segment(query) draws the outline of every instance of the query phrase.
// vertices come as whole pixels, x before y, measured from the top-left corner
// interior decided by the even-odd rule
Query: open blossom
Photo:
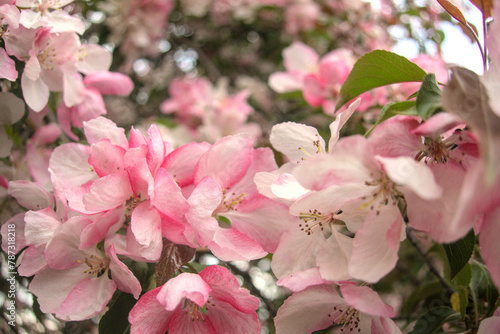
[[[96,71],[104,71],[109,68],[111,61],[111,54],[102,47],[95,45],[81,45],[78,36],[72,32],[68,32],[57,34],[51,32],[49,28],[40,28],[37,32],[26,66],[21,79],[21,84],[23,91],[23,95],[29,107],[35,111],[40,111],[44,108],[48,101],[50,91],[63,91],[63,102],[69,107],[81,103],[84,97],[84,86],[80,72],[87,74]]]
[[[199,158],[194,171],[194,187],[187,200],[190,206],[183,219],[173,222],[181,231],[187,242],[191,247],[206,246],[218,257],[223,260],[246,260],[260,258],[276,249],[279,238],[293,217],[286,214],[286,207],[259,194],[253,181],[256,171],[270,171],[277,168],[271,151],[265,148],[253,149],[253,141],[249,136],[243,135],[225,137],[217,142]],[[171,239],[176,237],[171,235],[172,231],[167,231],[167,238]]]
[[[113,295],[114,291],[118,288],[125,292],[133,294],[135,298],[139,297],[141,290],[140,284],[129,269],[118,259],[113,244],[105,245],[105,251],[93,246],[83,248],[80,242],[80,237],[84,228],[91,223],[91,219],[81,216],[76,216],[67,220],[56,229],[44,249],[44,256],[48,267],[37,272],[30,285],[30,290],[37,296],[42,312],[53,313],[59,318],[66,320],[79,320],[88,319],[100,313],[105,307]]]
[[[87,75],[83,78],[84,90],[84,98],[82,102],[71,107],[67,107],[64,102],[60,103],[57,112],[58,120],[65,133],[73,140],[77,140],[76,135],[71,132],[71,125],[79,128],[83,127],[83,122],[90,120],[107,113],[102,95],[118,95],[125,96],[130,94],[134,86],[133,82],[129,77],[119,73],[109,72],[95,72]]]
[[[297,333],[308,334],[337,324],[343,333],[361,333],[396,334],[402,332],[390,318],[395,315],[393,308],[382,301],[378,294],[366,286],[360,286],[347,283],[340,286],[341,297],[333,285],[313,285],[300,292],[296,292],[284,302],[278,311],[275,321],[276,334]]]
[[[247,102],[249,92],[245,90],[241,91],[234,95],[229,95],[226,80],[220,80],[215,88],[206,78],[192,78],[174,79],[169,87],[170,99],[163,102],[160,108],[162,112],[167,114],[174,113],[179,122],[185,125],[191,129],[195,138],[213,143],[225,136],[241,133],[246,133],[251,134],[253,138],[259,138],[261,131],[257,124],[251,123],[246,123],[248,116],[253,112],[253,108]]]
[[[260,332],[260,325],[256,311],[260,302],[256,297],[250,295],[248,291],[239,287],[238,280],[226,268],[218,266],[211,266],[206,268],[198,274],[183,273],[169,280],[162,286],[147,292],[132,309],[129,315],[129,321],[131,325],[131,334],[162,334],[167,331],[172,334],[194,333],[233,334],[252,334]]]
[[[20,23],[27,28],[31,28],[50,27],[54,33],[63,32],[75,32],[79,34],[83,34],[85,27],[81,19],[75,16],[70,15],[65,11],[62,8],[75,0],[17,0],[16,5],[22,8],[20,19]]]

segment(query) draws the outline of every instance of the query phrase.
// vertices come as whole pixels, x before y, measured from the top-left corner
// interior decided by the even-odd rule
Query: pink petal
[[[111,261],[109,265],[109,269],[111,270],[111,276],[113,280],[116,284],[117,288],[124,292],[132,294],[134,298],[138,299],[141,293],[142,288],[138,280],[123,262],[118,259],[113,243],[107,248],[106,253],[110,258]]]
[[[94,221],[85,227],[82,231],[80,238],[80,244],[79,249],[83,250],[88,247],[95,245],[104,239],[107,235],[111,235],[115,233],[122,227],[125,220],[125,208],[119,208],[119,209],[108,211],[101,215]]]
[[[220,213],[231,220],[231,226],[259,243],[265,251],[274,253],[278,245],[281,235],[287,230],[290,225],[297,223],[297,218],[289,214],[286,206],[280,203],[271,200],[263,196],[258,195],[237,205],[237,210]]]
[[[194,179],[194,173],[195,167],[199,159],[211,146],[211,145],[205,142],[199,143],[194,142],[182,146],[176,149],[167,156],[162,166],[172,175],[180,187],[193,183]]]
[[[325,152],[325,143],[322,137],[320,136],[315,128],[307,125],[290,122],[286,122],[273,126],[270,138],[271,143],[274,148],[284,154],[293,162],[298,162],[320,152]]]
[[[214,255],[223,261],[243,260],[247,261],[264,257],[268,254],[262,248],[259,243],[233,228],[227,229],[219,228],[216,232],[213,241],[208,246]]]
[[[18,73],[15,67],[15,63],[14,60],[9,57],[6,52],[3,48],[0,48],[0,78],[4,78],[10,81],[16,81],[17,77],[18,77]]]
[[[331,137],[328,146],[328,150],[331,151],[337,142],[340,136],[340,130],[350,118],[356,110],[360,104],[361,99],[359,98],[352,103],[351,103],[347,109],[336,116],[335,121],[330,124],[329,129],[330,127]]]
[[[109,139],[112,144],[120,146],[125,149],[129,149],[128,141],[125,135],[125,129],[117,127],[115,123],[108,119],[104,117],[98,117],[84,123],[84,130],[86,138],[89,144],[95,143],[103,139]]]
[[[206,247],[213,239],[216,231],[219,227],[216,219],[212,217],[213,213],[221,203],[222,199],[222,190],[219,184],[209,177],[205,177],[195,188],[188,200],[190,207],[185,216],[187,221],[193,229],[200,247]]]
[[[292,226],[282,235],[277,249],[273,256],[272,263],[272,270],[278,279],[283,278],[293,273],[302,271],[316,267],[316,258],[318,250],[321,249],[321,245],[326,241],[322,233],[313,233],[308,236],[305,232],[300,230],[299,223],[297,221],[296,226]]]
[[[404,223],[399,211],[396,207],[391,206],[383,208],[377,212],[372,211],[361,228],[357,232],[354,239],[352,253],[349,265],[349,272],[353,277],[370,282],[376,282],[392,270],[395,266],[398,259],[398,251],[401,232]]]
[[[45,208],[54,206],[54,199],[52,195],[42,187],[39,184],[28,181],[21,180],[17,181],[13,181],[9,182],[8,194],[16,198],[16,199],[20,205],[29,210],[37,210]]]
[[[334,230],[331,237],[327,239],[325,243],[323,243],[317,256],[316,261],[322,278],[331,281],[338,281],[353,278],[349,272],[349,260],[351,256],[353,247],[353,239],[342,234]]]
[[[91,165],[88,164],[88,159],[90,155],[90,148],[84,145],[73,143],[68,143],[55,148],[51,156],[49,163],[49,167],[57,176],[65,188],[79,187],[88,182],[98,178]]]
[[[157,170],[161,166],[166,155],[166,151],[165,144],[162,138],[159,128],[154,124],[148,129],[148,142],[147,140],[148,150],[146,156],[147,162],[152,175],[155,175]]]
[[[84,84],[88,87],[92,87],[98,90],[101,94],[106,95],[115,95],[128,96],[134,88],[134,85],[131,79],[127,76],[123,74],[115,72],[106,72],[94,72],[85,76],[84,80]]]
[[[52,208],[47,208],[37,211],[27,211],[24,218],[26,223],[24,232],[27,244],[32,245],[38,247],[46,244],[52,237],[57,228],[58,228],[63,224],[59,218]]]
[[[42,312],[47,313],[55,313],[59,311],[63,302],[76,285],[82,280],[89,276],[83,272],[83,266],[87,267],[85,264],[81,266],[65,270],[56,270],[48,268],[36,274],[29,286],[30,291],[36,296],[37,296]]]
[[[213,327],[209,318],[204,321],[199,318],[192,318],[190,314],[183,310],[178,310],[173,313],[169,329],[169,333],[176,334],[188,333],[193,334],[218,334]]]
[[[19,213],[10,218],[4,223],[1,225],[1,229],[2,241],[1,247],[4,252],[8,254],[13,252],[16,254],[28,245],[25,238],[25,223],[24,219],[25,213]]]
[[[314,74],[311,74],[304,76],[303,81],[304,86],[303,93],[304,98],[307,102],[309,104],[314,107],[320,107],[327,98],[327,93],[326,89],[325,84],[322,79],[317,77],[318,76]]]
[[[301,42],[294,42],[293,44],[283,50],[283,54],[284,62],[286,68],[288,72],[302,72],[306,73],[309,72],[313,72],[316,68],[319,61],[319,57],[315,50],[305,44]]]
[[[240,312],[249,313],[254,313],[259,306],[260,302],[256,297],[252,296],[248,290],[240,287],[239,281],[237,279],[228,269],[221,266],[215,265],[207,267],[199,274],[208,285],[212,288],[212,292],[210,293],[210,297],[216,299],[216,303],[223,302],[230,304],[230,306]]]
[[[24,72],[21,78],[21,85],[24,99],[26,103],[33,111],[38,112],[42,110],[47,104],[49,97],[49,89],[47,85],[43,81],[40,77],[34,81],[26,76]]]
[[[92,277],[82,280],[75,286],[61,305],[61,307],[59,311],[54,314],[59,318],[65,320],[79,321],[92,318],[102,312],[113,295],[116,289],[115,283],[111,280],[107,278],[107,275],[102,275],[101,277],[97,278]]]
[[[111,144],[110,140],[104,139],[96,143],[92,144],[91,151],[88,162],[93,166],[95,171],[99,177],[101,177],[109,174],[116,173],[123,171],[124,169],[123,157],[126,151],[122,147],[115,145]]]
[[[79,249],[80,243],[80,236],[83,229],[92,222],[89,218],[81,216],[76,216],[71,218],[63,224],[61,226],[47,244],[45,251],[45,256],[49,267],[53,269],[66,269],[79,266],[86,256],[86,253]]]
[[[271,188],[272,193],[277,197],[281,199],[286,199],[294,202],[311,191],[302,186],[296,179],[292,174],[284,173],[279,176],[277,180],[272,183]]]
[[[268,82],[269,86],[277,93],[283,93],[288,92],[297,91],[301,90],[303,86],[301,78],[297,76],[284,72],[277,72],[270,75]]]
[[[417,135],[412,132],[420,124],[415,118],[407,116],[396,116],[378,125],[369,137],[369,141],[373,143],[377,154],[387,157],[391,157],[406,156],[414,158],[419,151],[425,149],[425,146],[423,145],[421,136]]]
[[[278,311],[277,315],[274,320],[276,330],[276,334],[301,333],[309,333],[330,327],[333,323],[333,319],[328,315],[332,313],[334,307],[339,305],[346,306],[344,301],[340,298],[334,288],[326,285],[318,285],[309,287],[302,291],[295,293],[285,301]]]
[[[111,65],[112,57],[111,52],[106,49],[102,46],[94,44],[87,44],[81,46],[80,54],[81,53],[85,55],[78,63],[78,70],[85,74],[89,74],[95,72],[107,71]]]
[[[424,122],[412,131],[412,133],[426,137],[435,138],[439,138],[440,135],[460,125],[464,124],[463,120],[456,115],[452,113],[445,112],[441,112],[433,116]]]
[[[258,316],[254,309],[252,313],[242,312],[234,308],[234,306],[227,302],[215,299],[216,307],[212,307],[206,312],[214,329],[216,333],[234,334],[249,333],[260,333],[261,328]]]
[[[73,108],[66,107],[65,103],[60,103],[57,109],[57,119],[62,129],[67,136],[71,139],[77,142],[79,138],[71,131],[71,118],[73,110]]]
[[[188,202],[182,194],[181,189],[169,173],[164,168],[160,168],[157,173],[154,182],[154,197],[152,201],[154,206],[162,213],[174,219],[179,219],[184,216],[184,215],[190,206]]]
[[[312,268],[299,272],[293,273],[286,277],[278,280],[276,283],[279,286],[283,286],[295,292],[301,291],[310,286],[319,285],[327,283],[327,281],[322,278],[319,272],[318,268]]]
[[[212,288],[197,274],[185,273],[181,273],[181,274],[171,279],[164,284],[157,296],[157,300],[164,306],[167,311],[174,311],[186,298],[193,302],[199,306],[204,307],[208,300]]]
[[[165,307],[157,301],[157,296],[161,288],[161,287],[152,290],[143,295],[130,311],[128,319],[131,325],[131,334],[140,334],[144,333],[153,334],[164,334],[168,329],[172,314],[172,312],[166,311]]]
[[[161,216],[155,208],[150,209],[150,204],[146,201],[137,206],[132,213],[131,222],[131,229],[136,240],[141,246],[139,254],[149,260],[156,260],[160,257],[162,249]]]
[[[341,292],[346,303],[362,312],[373,316],[394,317],[395,313],[392,307],[384,303],[377,293],[370,288],[366,286],[359,286],[348,284],[340,286]]]
[[[433,173],[429,167],[416,161],[412,158],[407,157],[389,158],[378,156],[376,158],[383,166],[388,175],[393,181],[410,189],[422,198],[428,200],[435,200],[442,196],[443,190],[436,182]]]
[[[18,273],[23,276],[28,277],[32,276],[36,274],[43,269],[47,268],[47,264],[44,253],[38,250],[37,250],[35,246],[31,245],[24,251],[22,257],[20,266],[17,269]]]
[[[253,141],[248,135],[238,135],[225,137],[212,146],[200,159],[196,168],[194,183],[197,184],[206,176],[210,176],[221,185],[222,189],[231,187],[244,177],[251,163],[253,156]]]
[[[113,209],[123,205],[133,194],[133,193],[127,173],[124,172],[120,173],[115,173],[104,176],[94,182],[90,188],[90,193],[83,196],[83,202],[85,205],[85,209],[90,213],[94,213],[101,212]]]
[[[479,236],[479,241],[481,248],[481,253],[483,258],[490,273],[492,279],[496,286],[500,288],[500,264],[498,260],[500,255],[500,243],[498,242],[498,238],[500,231],[500,227],[498,223],[500,216],[500,207],[499,207],[485,215],[484,221]]]

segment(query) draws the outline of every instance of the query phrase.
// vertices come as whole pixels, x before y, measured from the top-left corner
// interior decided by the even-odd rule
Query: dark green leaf
[[[466,263],[462,269],[460,271],[452,280],[453,283],[455,287],[464,289],[468,287],[471,281],[472,272],[470,264]]]
[[[470,259],[474,249],[475,239],[474,231],[472,229],[464,238],[455,242],[451,244],[443,244],[443,247],[446,253],[450,267],[450,279],[453,279],[462,269],[466,265]]]
[[[477,262],[472,264],[472,276],[470,286],[476,293],[479,299],[486,298],[489,306],[485,316],[491,316],[495,310],[495,305],[499,297],[498,291],[493,283],[491,279],[488,271],[484,265]]]
[[[440,329],[442,325],[450,321],[457,320],[461,318],[460,314],[451,308],[443,306],[436,308],[430,310],[417,320],[417,321],[411,334],[429,334],[434,333]]]
[[[125,293],[121,293],[118,297],[113,304],[110,305],[109,309],[100,320],[98,328],[100,334],[123,334],[129,332],[130,325],[128,321],[128,316],[130,311],[136,302],[135,298],[130,294]]]
[[[390,103],[383,107],[380,113],[379,118],[375,124],[366,132],[365,136],[368,136],[375,128],[378,125],[384,121],[394,116],[399,114],[404,115],[411,115],[416,116],[418,115],[415,107],[416,101],[403,101],[401,102],[394,102]]]
[[[217,219],[219,227],[224,228],[231,228],[231,221],[226,217],[222,216],[218,216]]]
[[[376,50],[366,54],[357,61],[348,77],[342,86],[336,108],[338,109],[349,101],[363,93],[375,88],[401,82],[421,82],[427,73],[417,65],[406,58],[384,50]]]
[[[417,287],[409,297],[408,297],[403,305],[402,312],[403,316],[409,315],[414,312],[418,304],[422,301],[431,296],[436,295],[443,290],[443,285],[439,282],[435,281],[433,282],[425,283]]]
[[[416,103],[416,108],[419,115],[425,120],[429,118],[435,111],[441,107],[441,91],[437,83],[435,74],[429,74],[425,76],[420,89],[417,96]]]
[[[161,256],[157,263],[155,267],[156,286],[161,286],[171,278],[182,266],[188,262],[193,258],[196,250],[188,246],[182,245],[178,245],[171,242],[166,239],[163,239],[163,248]]]

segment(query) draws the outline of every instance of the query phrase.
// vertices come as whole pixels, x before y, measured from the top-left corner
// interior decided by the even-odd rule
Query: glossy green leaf
[[[484,265],[478,262],[474,262],[471,267],[472,271],[470,287],[474,290],[476,294],[479,299],[485,298],[488,304],[488,309],[486,312],[486,316],[491,316],[495,310],[496,305],[495,305],[499,297],[499,293],[496,287],[493,283],[491,279],[488,271]]]
[[[470,259],[474,249],[475,241],[475,235],[472,229],[464,238],[450,244],[443,244],[443,247],[446,253],[447,257],[450,267],[450,279],[453,279],[462,269],[466,265]]]
[[[416,108],[418,113],[420,117],[425,120],[429,118],[436,111],[441,108],[441,91],[438,85],[435,74],[432,73],[425,76],[420,89],[417,96],[416,103]]]
[[[366,132],[365,136],[368,136],[375,128],[377,126],[384,121],[396,115],[409,115],[416,116],[418,115],[415,107],[416,101],[403,101],[401,102],[396,102],[390,103],[383,107],[380,113],[379,118],[375,124]]]
[[[375,88],[401,82],[421,82],[427,73],[417,65],[406,58],[391,52],[383,50],[376,50],[362,56],[356,63],[348,77],[342,86],[336,108],[338,109],[346,103],[365,92]]]
[[[451,308],[443,306],[443,307],[434,308],[430,310],[420,317],[417,321],[411,334],[429,334],[437,332],[442,326],[444,324],[448,322],[460,319],[461,317],[460,313],[457,312]]]
[[[130,311],[136,302],[135,298],[131,294],[125,293],[121,293],[109,307],[108,311],[102,317],[99,322],[98,329],[100,334],[124,334],[129,332],[130,326],[128,320],[128,316]]]

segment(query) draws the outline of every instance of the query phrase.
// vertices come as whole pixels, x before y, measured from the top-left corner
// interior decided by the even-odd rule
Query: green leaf
[[[489,306],[485,316],[491,316],[495,310],[496,305],[495,305],[499,297],[498,291],[496,287],[493,283],[491,279],[488,271],[484,265],[475,261],[472,266],[472,274],[470,286],[472,290],[476,291],[477,296],[479,299],[486,298]]]
[[[415,106],[416,102],[414,101],[404,101],[400,102],[394,102],[390,103],[383,107],[380,113],[379,118],[375,124],[364,134],[366,138],[375,128],[377,126],[384,121],[398,114],[403,115],[407,115],[418,116]]]
[[[113,304],[111,304],[108,310],[100,320],[98,326],[98,330],[100,334],[124,334],[129,332],[130,326],[128,320],[128,316],[130,311],[136,302],[135,298],[131,294],[125,293],[121,293],[118,297]]]
[[[155,266],[156,286],[161,286],[171,278],[182,266],[188,262],[194,257],[195,253],[195,249],[185,245],[178,245],[171,242],[166,239],[163,239],[163,248],[162,253],[158,261]]]
[[[217,219],[219,227],[224,228],[231,228],[231,220],[224,216],[217,216]]]
[[[441,105],[441,91],[438,85],[435,74],[432,73],[425,76],[420,89],[417,96],[416,103],[416,108],[419,115],[425,120],[429,118],[436,110],[440,109]]]
[[[356,63],[348,77],[342,86],[336,108],[338,109],[349,101],[363,93],[375,88],[401,82],[421,82],[427,73],[417,65],[406,58],[384,50],[376,50],[362,56]]]
[[[437,281],[432,282],[428,282],[418,286],[406,300],[402,308],[401,312],[403,316],[409,315],[413,313],[420,302],[431,296],[439,294],[443,289],[443,285]]]
[[[474,231],[472,229],[464,238],[453,243],[449,244],[443,244],[443,247],[446,253],[450,267],[450,279],[453,279],[462,269],[466,265],[470,259],[474,249],[475,239]]]
[[[446,322],[457,320],[461,318],[460,314],[451,308],[443,306],[436,308],[430,310],[420,317],[417,321],[411,334],[429,334],[437,332],[441,328],[443,324],[448,323]]]
[[[453,283],[455,287],[464,289],[468,287],[471,281],[472,276],[472,272],[471,267],[469,263],[466,263],[465,265],[456,276],[452,279],[452,283]]]

